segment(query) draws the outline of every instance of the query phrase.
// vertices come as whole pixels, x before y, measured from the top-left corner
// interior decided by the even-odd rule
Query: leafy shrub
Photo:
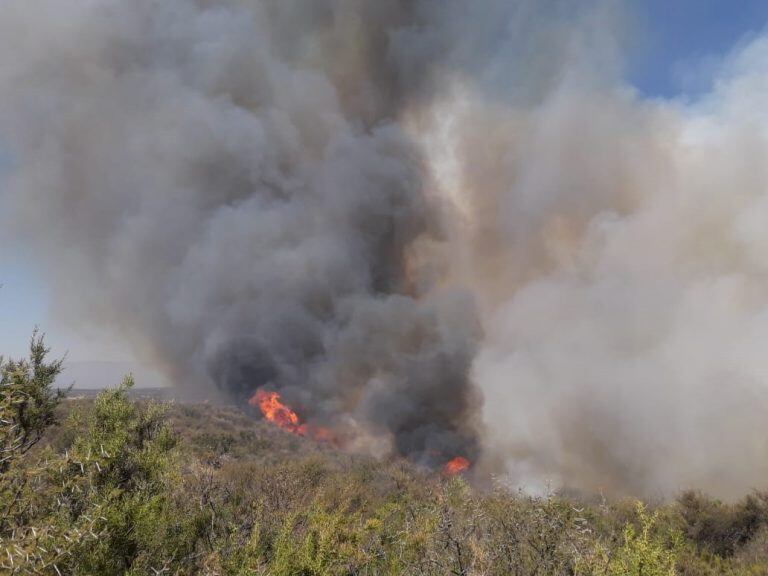
[[[627,524],[624,530],[622,544],[613,554],[608,564],[607,575],[612,576],[676,576],[676,565],[680,543],[676,534],[670,535],[659,534],[655,530],[658,518],[657,513],[649,514],[643,504],[637,503],[638,527],[631,523]]]
[[[618,502],[588,503],[559,495],[534,497],[497,487],[491,491],[475,490],[461,478],[448,479],[419,469],[402,460],[381,461],[343,453],[285,433],[232,407],[208,405],[165,405],[129,399],[130,379],[90,401],[64,402],[52,385],[62,362],[48,362],[42,339],[34,336],[28,360],[0,363],[0,513],[0,573],[80,575],[196,574],[293,576],[402,575],[444,576],[768,576],[766,497],[758,492],[731,506],[692,492],[650,513],[644,506]]]
[[[748,543],[762,528],[768,526],[768,494],[756,493],[748,495],[738,503],[729,505],[710,498],[699,492],[689,491],[682,494],[677,500],[686,536],[700,548],[721,557],[730,557],[741,547]]]

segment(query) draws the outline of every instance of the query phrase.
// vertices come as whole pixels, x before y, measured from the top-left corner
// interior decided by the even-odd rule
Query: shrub
[[[745,545],[764,527],[768,526],[768,496],[760,492],[748,495],[738,503],[730,505],[710,498],[699,492],[689,491],[682,494],[678,499],[678,505],[686,536],[701,549],[724,558],[730,557],[741,547]]]
[[[609,561],[607,574],[611,576],[675,576],[679,544],[678,536],[672,534],[668,541],[664,536],[654,532],[658,517],[656,513],[650,515],[643,504],[637,503],[637,512],[639,527],[629,522],[626,526],[623,535],[623,542]]]
[[[102,391],[95,400],[60,403],[62,395],[51,387],[62,363],[47,361],[42,339],[34,336],[28,361],[0,363],[0,427],[3,455],[0,496],[0,573],[107,575],[180,574],[299,576],[449,575],[470,576],[768,576],[766,496],[756,493],[731,506],[687,492],[676,502],[649,513],[643,505],[624,502],[586,503],[558,495],[531,497],[499,486],[490,491],[476,490],[461,478],[446,479],[396,459],[384,462],[343,453],[285,433],[227,406],[169,406],[129,399],[130,377],[117,389]],[[54,424],[65,407],[70,414],[59,427]]]

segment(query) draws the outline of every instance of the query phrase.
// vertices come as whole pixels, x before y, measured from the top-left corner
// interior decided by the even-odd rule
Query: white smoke
[[[768,120],[759,103],[768,97],[768,39],[758,38],[726,60],[711,92],[693,102],[648,102],[619,85],[593,88],[566,81],[526,117],[533,118],[521,154],[502,168],[515,174],[496,192],[495,255],[482,279],[501,277],[500,286],[491,284],[485,315],[486,338],[475,364],[474,377],[484,391],[488,457],[495,466],[501,462],[515,480],[533,488],[549,482],[582,488],[668,496],[686,487],[701,487],[723,496],[734,496],[763,485],[768,474],[768,356],[763,348],[768,340],[768,163]],[[492,124],[499,127],[514,112],[502,110]],[[482,110],[464,110],[468,124]],[[488,236],[488,219],[476,222]],[[485,173],[481,181],[494,181],[494,173]]]

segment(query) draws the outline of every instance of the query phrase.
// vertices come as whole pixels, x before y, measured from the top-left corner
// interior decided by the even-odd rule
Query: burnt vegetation
[[[279,430],[232,407],[161,403],[129,397],[131,378],[91,399],[68,400],[52,386],[62,362],[49,360],[42,338],[33,338],[29,359],[0,363],[0,574],[195,574],[299,576],[401,574],[423,575],[608,576],[756,576],[768,574],[768,493],[752,493],[736,503],[722,503],[698,492],[685,492],[672,502],[654,506],[628,501],[586,500],[560,494],[532,497],[499,485],[488,490],[474,489],[460,477],[449,478],[420,470],[400,459],[384,461],[350,455]]]

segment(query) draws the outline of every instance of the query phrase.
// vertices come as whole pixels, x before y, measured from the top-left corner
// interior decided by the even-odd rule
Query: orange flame
[[[470,462],[465,458],[461,456],[457,456],[452,459],[445,464],[442,469],[443,473],[447,476],[454,476],[461,473],[467,470],[470,466]]]
[[[320,442],[335,442],[334,434],[329,430],[321,427],[309,427],[306,423],[301,423],[298,414],[282,402],[279,393],[266,391],[258,389],[247,403],[254,407],[258,407],[265,419],[282,429],[300,436],[308,436]]]
[[[280,395],[276,392],[269,392],[262,390],[257,390],[249,401],[250,405],[259,408],[265,419],[275,424],[282,429],[298,434],[303,435],[302,431],[303,427],[300,423],[298,415],[292,410],[281,402]]]

